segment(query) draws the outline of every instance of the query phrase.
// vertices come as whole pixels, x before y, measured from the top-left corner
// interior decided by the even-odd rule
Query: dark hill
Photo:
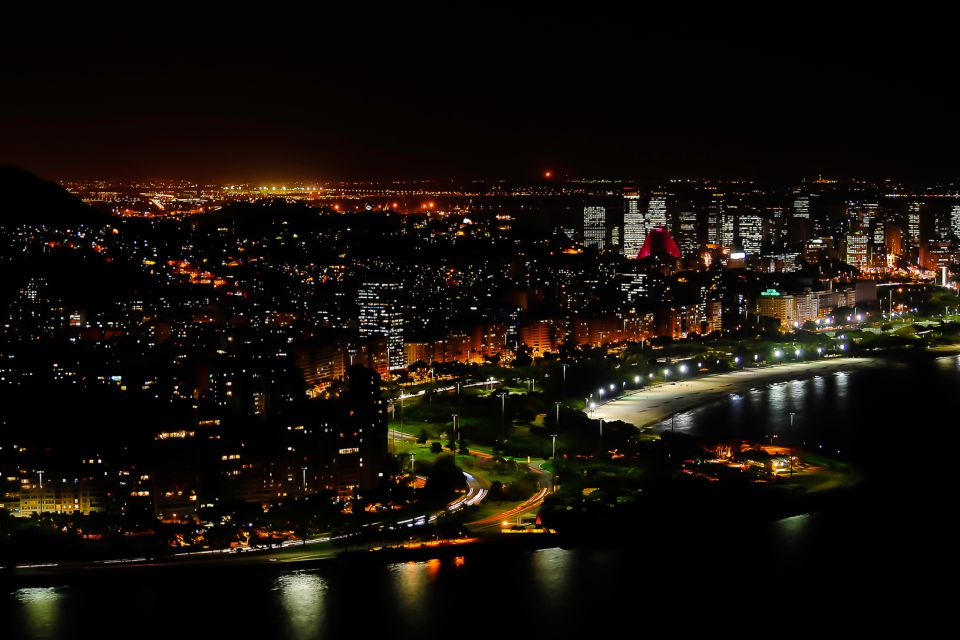
[[[39,223],[57,226],[85,223],[90,225],[107,224],[111,217],[95,210],[70,194],[64,189],[55,183],[44,180],[24,170],[14,167],[0,165],[0,226],[10,226],[33,223]]]

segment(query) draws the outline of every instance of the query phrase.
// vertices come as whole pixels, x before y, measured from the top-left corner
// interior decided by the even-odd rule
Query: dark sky
[[[95,177],[182,177],[222,181],[295,179],[458,177],[533,178],[548,166],[561,175],[644,179],[701,175],[791,179],[818,174],[927,178],[960,176],[958,113],[954,90],[960,65],[949,33],[914,24],[825,28],[814,22],[797,29],[687,29],[623,18],[592,19],[567,16],[562,19],[436,20],[378,24],[288,19],[284,28],[253,23],[211,26],[171,24],[143,27],[141,23],[94,28],[60,25],[35,34],[7,26],[0,45],[0,162],[18,165],[50,178]]]

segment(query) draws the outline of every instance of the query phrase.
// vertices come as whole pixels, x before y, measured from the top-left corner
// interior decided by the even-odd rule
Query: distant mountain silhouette
[[[110,216],[94,209],[70,194],[58,184],[44,180],[29,172],[15,167],[0,165],[0,226],[9,226],[27,223],[43,223],[57,226],[75,224],[82,222],[93,225],[110,223]]]

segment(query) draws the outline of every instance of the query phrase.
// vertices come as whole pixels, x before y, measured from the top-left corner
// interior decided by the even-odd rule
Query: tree
[[[449,455],[441,455],[435,461],[428,476],[425,488],[427,492],[438,495],[442,495],[466,487],[466,479],[461,469],[456,466],[455,459]]]
[[[416,442],[419,444],[426,444],[427,440],[428,440],[429,436],[425,428],[422,427],[418,435]]]

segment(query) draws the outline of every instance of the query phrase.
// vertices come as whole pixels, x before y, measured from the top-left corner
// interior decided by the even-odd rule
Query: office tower
[[[605,207],[599,206],[584,206],[583,211],[584,247],[595,246],[602,250],[606,247],[606,211]]]
[[[666,226],[667,222],[667,199],[666,194],[658,193],[653,193],[649,201],[647,208],[646,216],[647,234],[652,229],[659,226]]]
[[[858,269],[862,269],[866,267],[868,262],[868,235],[861,228],[847,233],[847,250],[846,263]]]
[[[950,228],[954,237],[960,240],[960,205],[955,205],[951,207],[950,218]]]
[[[635,258],[643,244],[646,236],[645,218],[640,208],[640,195],[631,192],[624,195],[623,234],[623,255],[631,258]]]
[[[789,220],[788,213],[784,207],[774,206],[766,209],[770,222],[770,234],[768,250],[774,253],[779,253],[783,252],[786,246],[789,229]]]
[[[620,245],[621,238],[620,237],[620,227],[617,225],[612,225],[610,232],[610,243],[611,247],[618,248]]]
[[[400,297],[402,286],[399,282],[389,281],[367,281],[361,285],[358,295],[360,337],[365,338],[382,337],[386,339],[388,369],[392,370],[404,368],[406,363],[403,335],[403,315]]]
[[[721,215],[721,246],[730,248],[734,247],[736,243],[736,225],[739,212],[736,206],[726,205]]]
[[[888,224],[886,221],[879,220],[875,220],[871,231],[870,250],[870,260],[872,265],[878,267],[886,266],[887,261],[886,256],[886,234],[885,230]]]
[[[724,204],[725,198],[725,194],[721,193],[713,193],[708,206],[707,225],[707,243],[720,245],[722,242],[722,224],[725,208]]]
[[[741,247],[748,256],[753,257],[760,255],[763,238],[763,219],[759,214],[753,213],[741,215],[738,222],[738,234]]]
[[[877,218],[879,210],[878,204],[874,203],[868,203],[848,202],[847,207],[847,229],[850,230],[858,227],[865,232],[869,232],[872,228],[873,221]]]
[[[810,219],[810,204],[808,196],[800,196],[793,200],[793,217],[797,218]]]
[[[913,202],[908,205],[907,218],[907,238],[909,249],[912,255],[916,255],[920,246],[921,212],[922,203],[917,202]]]
[[[698,234],[698,221],[696,211],[690,210],[685,210],[680,212],[680,225],[678,237],[678,243],[681,253],[685,256],[690,256],[694,254],[699,247]]]

